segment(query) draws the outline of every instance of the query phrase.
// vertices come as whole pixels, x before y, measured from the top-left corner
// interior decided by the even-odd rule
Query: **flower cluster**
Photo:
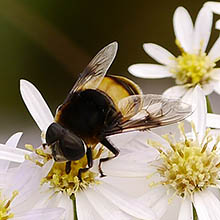
[[[32,116],[42,133],[41,138],[42,146],[25,145],[27,150],[17,148],[22,133],[16,133],[4,144],[0,144],[0,219],[5,220],[9,219],[22,220],[36,219],[67,220],[132,220],[167,220],[220,220],[220,154],[219,150],[220,134],[220,116],[211,112],[207,96],[214,91],[220,94],[220,70],[217,63],[220,59],[220,36],[216,41],[208,53],[206,51],[212,28],[213,13],[220,14],[220,2],[207,2],[200,10],[194,25],[188,12],[182,7],[177,8],[174,14],[173,21],[177,47],[181,54],[175,56],[162,47],[152,43],[147,43],[143,45],[145,51],[160,64],[134,64],[128,68],[129,72],[137,77],[148,78],[159,78],[170,77],[174,78],[177,85],[167,89],[162,95],[145,95],[135,83],[125,77],[105,75],[116,54],[117,48],[116,42],[110,44],[99,52],[84,70],[62,105],[59,106],[54,117],[43,97],[33,84],[25,80],[20,80],[20,90],[23,100]],[[220,24],[218,20],[215,27],[219,29]]]

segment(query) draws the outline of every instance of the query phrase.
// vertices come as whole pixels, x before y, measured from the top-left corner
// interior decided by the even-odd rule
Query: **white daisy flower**
[[[0,162],[0,219],[5,220],[9,219],[20,220],[28,220],[32,219],[35,220],[40,219],[47,220],[45,219],[54,220],[62,214],[64,210],[60,208],[49,208],[35,209],[29,204],[32,204],[32,197],[29,196],[28,192],[32,187],[32,185],[24,181],[24,175],[21,180],[21,175],[14,178],[15,168],[10,168],[9,166],[11,162],[10,159],[14,162],[22,162],[24,156],[24,152],[28,154],[28,152],[20,149],[16,149],[17,144],[22,134],[21,132],[15,134],[9,138],[5,145],[1,144],[0,147],[1,149],[0,153],[1,157]],[[28,203],[30,206],[25,206],[24,202]],[[8,147],[10,149],[4,149]]]
[[[192,129],[190,133],[185,134],[183,123],[178,124],[181,137],[177,139],[176,134],[164,135],[163,138],[152,132],[148,132],[148,144],[152,148],[140,148],[132,153],[129,153],[120,158],[118,162],[122,164],[126,160],[127,164],[133,164],[133,166],[139,166],[142,170],[147,166],[149,171],[145,175],[146,180],[145,184],[145,193],[140,196],[139,200],[155,211],[157,215],[158,219],[167,220],[190,220],[194,219],[205,220],[215,220],[220,219],[220,199],[219,192],[220,184],[219,180],[220,176],[220,160],[219,147],[220,135],[216,138],[212,136],[209,129],[206,130],[206,106],[205,97],[201,89],[197,85],[192,99],[199,104],[192,117],[194,124],[192,124]],[[107,163],[109,164],[104,165],[106,174],[109,172],[114,172],[114,167],[110,167],[112,162]],[[116,170],[123,175],[126,165],[124,165],[124,170],[121,164]],[[143,159],[140,161],[140,154]]]
[[[97,167],[98,159],[103,156],[104,153],[102,148],[97,147],[93,149],[94,167],[82,175],[82,181],[79,181],[78,174],[78,169],[87,167],[87,161],[86,156],[79,160],[71,162],[71,170],[69,174],[65,174],[65,163],[54,163],[51,169],[45,171],[45,167],[39,168],[38,175],[44,177],[40,180],[35,178],[33,174],[29,171],[30,166],[38,167],[30,161],[26,161],[19,172],[30,176],[30,179],[34,181],[37,185],[35,188],[34,198],[39,200],[36,205],[36,207],[49,207],[53,206],[62,207],[66,210],[62,218],[62,219],[69,220],[76,219],[73,206],[74,205],[77,212],[77,216],[78,220],[99,220],[103,219],[107,220],[116,219],[156,219],[155,214],[148,208],[131,197],[120,191],[108,180],[112,178],[110,176],[101,179]],[[30,83],[24,80],[21,80],[21,93],[24,101],[30,113],[43,133],[45,133],[48,127],[54,120],[54,119],[46,103],[36,88]],[[47,170],[49,166],[46,162]]]
[[[211,32],[213,15],[209,8],[203,7],[198,14],[194,27],[190,16],[186,9],[182,7],[178,7],[174,13],[173,22],[176,39],[176,43],[180,50],[181,54],[176,57],[168,51],[160,46],[152,43],[147,43],[143,45],[145,52],[161,64],[135,64],[129,67],[129,71],[132,75],[143,78],[162,78],[171,77],[176,79],[176,86],[167,89],[164,93],[169,96],[182,97],[186,95],[189,99],[192,95],[193,89],[196,85],[200,85],[206,96],[214,91],[213,90],[220,94],[220,68],[216,68],[216,63],[220,58],[220,36],[207,54],[206,50]]]

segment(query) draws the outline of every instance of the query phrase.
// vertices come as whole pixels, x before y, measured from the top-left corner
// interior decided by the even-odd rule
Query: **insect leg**
[[[92,151],[91,147],[87,147],[87,151],[86,153],[88,166],[87,168],[83,168],[79,169],[78,176],[79,180],[82,181],[81,175],[83,175],[81,174],[87,171],[93,166],[93,162]]]
[[[47,143],[42,143],[43,150],[44,148],[45,150],[47,145],[48,147]]]
[[[66,163],[65,170],[66,174],[69,174],[71,170],[71,161],[67,161]]]
[[[102,158],[99,160],[99,164],[98,167],[101,177],[104,177],[105,175],[102,170],[101,168],[101,164],[104,162],[114,158],[118,156],[119,152],[119,149],[116,148],[112,146],[112,145],[105,137],[100,143],[102,144],[110,150],[114,155],[115,156],[110,157]]]

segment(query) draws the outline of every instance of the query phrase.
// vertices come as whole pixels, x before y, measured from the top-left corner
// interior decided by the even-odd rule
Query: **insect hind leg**
[[[98,166],[99,172],[101,176],[102,177],[106,176],[103,172],[101,168],[101,165],[102,163],[112,159],[118,156],[119,152],[120,152],[119,149],[115,148],[105,137],[100,143],[102,144],[110,150],[114,155],[114,156],[102,158],[99,160],[99,164]]]

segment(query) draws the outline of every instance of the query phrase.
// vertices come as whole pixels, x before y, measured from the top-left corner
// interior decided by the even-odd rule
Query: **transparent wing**
[[[70,92],[71,93],[72,93],[79,90],[91,88],[89,89],[95,89],[98,87],[106,73],[113,61],[116,55],[118,46],[117,42],[113,42],[105,47],[100,51],[98,53],[91,61],[88,65],[80,75],[77,81]]]
[[[123,99],[119,102],[119,109],[123,116],[123,120],[114,128],[106,132],[106,135],[110,135],[128,131],[141,130],[145,130],[151,128],[167,125],[178,122],[184,119],[192,113],[192,109],[190,105],[182,102],[178,99],[171,99],[164,97],[160,95],[154,95],[151,94],[147,95],[136,95],[127,97]]]
[[[134,95],[126,97],[119,101],[118,106],[120,112],[122,113],[124,120],[127,120],[131,118],[141,111],[143,107],[144,95]]]

